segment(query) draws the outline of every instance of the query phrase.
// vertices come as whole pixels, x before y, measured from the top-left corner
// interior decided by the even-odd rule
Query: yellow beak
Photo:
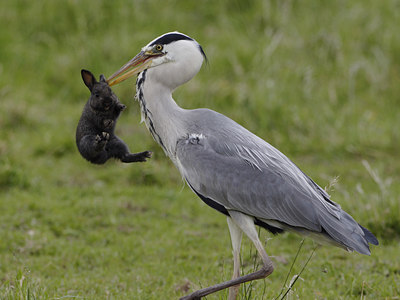
[[[154,54],[142,51],[134,57],[111,76],[107,79],[107,83],[112,86],[121,82],[141,72],[150,66],[152,60],[155,56]]]

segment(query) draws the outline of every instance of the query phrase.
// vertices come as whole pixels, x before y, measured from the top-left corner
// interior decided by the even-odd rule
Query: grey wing
[[[227,210],[236,210],[254,217],[273,226],[279,226],[284,229],[293,228],[299,231],[310,231],[324,234],[343,247],[363,253],[369,254],[368,243],[365,239],[363,230],[353,218],[345,212],[335,203],[329,200],[329,195],[308,177],[287,158],[275,148],[231,120],[227,119],[222,121],[211,133],[199,134],[191,134],[177,142],[176,155],[178,167],[187,182],[196,193],[213,201]]]

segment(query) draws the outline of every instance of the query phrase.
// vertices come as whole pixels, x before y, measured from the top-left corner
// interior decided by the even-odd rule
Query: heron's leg
[[[234,223],[230,217],[227,217],[227,221],[229,228],[231,239],[233,252],[234,268],[232,279],[237,279],[240,275],[240,249],[242,237],[242,230]],[[228,300],[235,300],[237,297],[239,290],[240,284],[239,284],[229,288],[229,293]]]
[[[237,211],[229,211],[230,215],[232,219],[237,225],[249,238],[253,242],[263,262],[263,268],[267,268],[270,269],[270,273],[268,275],[273,272],[273,267],[272,262],[265,250],[260,240],[259,239],[258,234],[255,227],[253,217],[244,214]]]
[[[273,266],[272,262],[269,257],[265,251],[263,246],[259,239],[254,223],[254,219],[251,217],[239,212],[235,211],[229,211],[230,216],[236,225],[251,239],[263,261],[263,265],[261,269],[257,271],[234,279],[218,284],[199,290],[191,294],[181,298],[180,300],[199,299],[212,293],[246,282],[250,281],[264,278],[270,275],[273,271]]]

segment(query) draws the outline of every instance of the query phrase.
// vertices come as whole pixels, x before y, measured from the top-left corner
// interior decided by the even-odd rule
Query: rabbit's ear
[[[104,75],[102,73],[100,76],[100,82],[102,82],[106,83],[106,79]]]
[[[94,84],[98,83],[97,82],[96,78],[94,76],[90,71],[82,69],[81,72],[82,78],[85,84],[89,89],[91,91],[92,91]]]

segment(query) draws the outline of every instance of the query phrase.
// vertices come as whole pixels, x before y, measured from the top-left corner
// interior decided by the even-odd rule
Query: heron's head
[[[178,32],[169,32],[153,40],[147,45],[133,58],[112,75],[107,81],[110,86],[117,84],[149,68],[147,76],[151,76],[156,81],[164,85],[172,90],[184,83],[188,81],[195,76],[200,69],[203,62],[206,57],[202,47],[193,39],[188,36]]]

